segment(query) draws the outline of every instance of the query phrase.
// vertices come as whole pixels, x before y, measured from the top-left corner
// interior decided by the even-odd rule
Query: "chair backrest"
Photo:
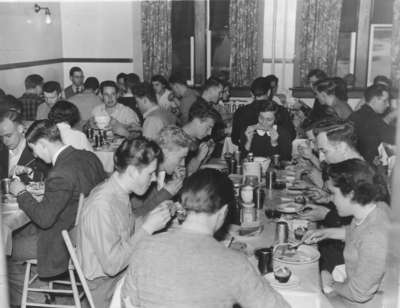
[[[79,222],[79,218],[83,207],[85,197],[83,193],[80,193],[77,212],[76,216],[75,225],[76,227],[78,223]]]
[[[62,236],[67,247],[71,259],[75,269],[78,275],[83,288],[86,296],[89,303],[90,308],[95,308],[95,307],[91,293],[86,280],[79,262],[76,254],[75,249],[70,239],[68,231],[64,230],[62,230]]]

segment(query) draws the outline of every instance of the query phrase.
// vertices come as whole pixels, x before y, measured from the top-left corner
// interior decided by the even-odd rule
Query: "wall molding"
[[[264,63],[268,63],[272,64],[274,62],[275,64],[279,63],[278,64],[284,63],[288,64],[286,63],[294,63],[294,59],[292,58],[275,58],[273,62],[272,60],[274,59],[270,58],[263,58],[262,61]]]
[[[21,68],[31,67],[45,65],[61,63],[133,63],[133,58],[56,58],[54,59],[48,59],[33,61],[21,62],[2,64],[0,64],[0,70],[7,70]]]

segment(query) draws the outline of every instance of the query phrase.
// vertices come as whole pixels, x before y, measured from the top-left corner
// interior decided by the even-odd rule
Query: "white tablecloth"
[[[5,255],[11,255],[12,249],[12,232],[27,224],[30,220],[28,216],[22,210],[18,209],[13,210],[9,210],[1,203],[2,211],[2,238],[4,245]]]

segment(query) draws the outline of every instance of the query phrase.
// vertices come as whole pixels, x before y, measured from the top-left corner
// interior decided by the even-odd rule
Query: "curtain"
[[[171,72],[172,64],[172,45],[171,22],[171,1],[161,0],[147,0],[141,2],[142,35],[143,67],[143,76],[144,80],[149,81],[154,74],[161,74],[167,78]]]
[[[259,9],[260,5],[258,0],[231,0],[229,7],[229,28],[231,44],[230,61],[230,78],[233,86],[248,86],[257,77],[260,53],[259,55],[259,44],[261,40],[259,33],[259,26],[260,20]]]
[[[336,75],[336,65],[337,51],[341,18],[342,0],[304,0],[299,2],[301,4],[299,14],[300,14],[303,26],[300,39],[299,63],[300,77],[303,86],[306,82],[306,78],[309,71],[317,68],[323,70],[330,76]]]
[[[391,73],[391,77],[395,88],[400,88],[400,0],[394,0],[393,14],[392,35],[392,39],[391,56],[392,60]]]

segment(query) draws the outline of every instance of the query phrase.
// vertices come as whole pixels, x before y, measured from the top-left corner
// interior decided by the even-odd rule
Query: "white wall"
[[[60,7],[58,3],[46,3],[40,2],[40,6],[46,6],[50,8],[53,22],[49,25],[44,22],[45,16],[43,11],[35,14],[34,7],[34,3],[0,3],[0,65],[13,63],[52,59],[58,59],[62,57],[62,47],[60,17]],[[19,96],[24,92],[24,80],[27,75],[36,72],[40,74],[46,79],[54,79],[62,82],[62,64],[52,64],[43,66],[4,70],[0,70],[0,87],[8,93]]]
[[[85,76],[96,76],[99,80],[114,79],[118,73],[123,72],[127,73],[134,72],[142,76],[140,29],[140,2],[119,2],[61,2],[61,8],[63,55],[64,58],[133,58],[133,63],[64,63],[64,72],[65,86],[69,85],[69,69],[73,66],[79,66],[84,70]]]
[[[273,42],[275,42],[275,59],[288,59],[291,61],[284,63],[275,63],[274,65],[270,63],[263,63],[263,76],[271,74],[275,74],[279,78],[280,82],[279,87],[280,87],[279,92],[290,95],[289,88],[293,86],[293,61],[295,53],[295,36],[296,16],[297,0],[264,0],[264,23],[263,46],[263,58],[268,59],[273,59]],[[274,16],[276,14],[276,29],[275,40],[273,34]],[[276,11],[274,11],[274,1],[276,4]]]

